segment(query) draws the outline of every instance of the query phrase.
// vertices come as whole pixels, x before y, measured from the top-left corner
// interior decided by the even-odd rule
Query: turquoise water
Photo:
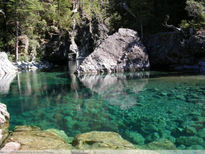
[[[173,73],[157,72],[136,73],[128,74],[103,75],[93,76],[83,76],[77,77],[66,72],[34,72],[32,73],[22,73],[17,76],[10,77],[9,79],[0,81],[0,102],[6,104],[11,115],[11,129],[17,125],[33,125],[41,127],[43,129],[54,128],[64,130],[68,136],[74,136],[77,134],[94,130],[105,131],[112,131],[120,133],[122,137],[137,145],[143,146],[155,141],[166,139],[175,144],[178,149],[205,149],[205,76],[201,75],[182,75]]]

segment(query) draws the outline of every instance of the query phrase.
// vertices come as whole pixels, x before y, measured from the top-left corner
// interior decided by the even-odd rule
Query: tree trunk
[[[79,4],[78,0],[73,0],[73,21],[72,32],[70,34],[71,43],[70,47],[70,51],[71,51],[76,54],[76,59],[78,59],[80,55],[78,48],[78,47],[75,41],[76,33],[76,20],[74,15],[76,14],[74,13],[77,13],[79,8]]]
[[[19,45],[18,46],[19,41],[18,40],[19,32],[18,34],[19,27],[19,23],[20,22],[16,21],[16,39],[15,52],[15,58],[17,59],[15,59],[17,63],[18,59]]]

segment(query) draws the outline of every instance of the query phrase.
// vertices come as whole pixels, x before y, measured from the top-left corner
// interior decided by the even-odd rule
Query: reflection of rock
[[[73,146],[74,146],[78,149],[124,149],[122,150],[129,149],[135,149],[135,147],[130,143],[122,138],[118,133],[112,132],[104,132],[92,131],[94,132],[90,132],[78,135],[74,138],[73,142]]]
[[[10,117],[8,112],[7,109],[6,105],[1,103],[0,104],[0,145],[1,145],[8,135],[9,131],[9,121]]]
[[[9,91],[11,82],[13,81],[16,76],[16,74],[7,74],[3,75],[0,75],[0,93],[3,94],[7,94]]]
[[[18,148],[17,150],[62,150],[71,149],[71,145],[70,145],[61,137],[56,133],[53,130],[52,132],[48,131],[44,131],[40,130],[41,129],[37,127],[25,126],[17,126],[14,130],[14,131],[9,137],[6,144],[5,145],[2,150],[6,149],[7,151],[9,146],[11,149],[8,149],[12,151],[12,148],[14,148],[14,150],[17,146]],[[13,145],[13,147],[11,146],[8,145]],[[18,146],[19,144],[20,146],[19,148]]]
[[[108,100],[111,104],[116,105],[121,107],[121,109],[125,109],[133,106],[137,104],[137,99],[135,94],[136,94],[143,90],[143,89],[147,83],[147,79],[141,79],[139,78],[143,78],[148,75],[148,74],[141,72],[137,73],[131,73],[126,75],[124,74],[118,74],[98,75],[85,75],[79,76],[79,77],[81,81],[84,85],[100,95],[104,98]],[[133,79],[140,79],[138,80],[131,80]],[[130,94],[134,94],[135,95],[130,95]]]

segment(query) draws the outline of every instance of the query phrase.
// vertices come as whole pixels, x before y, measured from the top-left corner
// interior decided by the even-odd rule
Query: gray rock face
[[[152,36],[150,38],[147,44],[147,48],[149,53],[149,57],[151,65],[152,66],[161,66],[159,67],[173,65],[177,64],[186,63],[185,59],[182,57],[184,57],[184,53],[182,51],[182,43],[183,37],[180,33],[174,32],[162,32],[164,33],[159,33]],[[190,60],[188,60],[188,63],[190,63]],[[181,61],[185,60],[184,61],[184,62]]]
[[[12,73],[16,73],[17,72],[17,68],[8,60],[8,56],[7,55],[5,52],[0,52],[0,75],[2,75]]]
[[[162,67],[179,70],[197,71],[199,72],[203,70],[203,64],[201,61],[202,58],[205,57],[205,32],[198,32],[194,35],[189,37],[190,38],[185,38],[182,34],[175,32],[162,32],[164,33],[159,33],[152,36],[150,38],[147,44],[147,47],[149,55],[150,62],[153,67]]]
[[[88,56],[82,63],[79,68],[78,67],[77,73],[93,73],[114,72],[135,71],[147,69],[149,68],[149,62],[148,57],[145,46],[141,43],[140,39],[138,36],[137,32],[133,31],[133,30],[121,28],[118,32],[110,36],[106,39],[95,49],[93,53]]]
[[[51,65],[47,62],[42,63],[44,62],[27,62],[21,61],[23,62],[18,62],[13,64],[18,68],[19,71],[34,71],[38,69],[47,69],[51,67]]]
[[[0,103],[0,146],[7,137],[9,133],[9,122],[10,116],[7,110],[7,108],[5,104]]]
[[[191,54],[195,55],[196,56],[200,56],[198,57],[202,56],[200,55],[205,56],[205,29],[204,31],[200,30],[202,31],[199,31],[194,35],[190,37],[187,41],[187,45],[186,48],[190,53]]]
[[[10,86],[12,82],[16,76],[17,75],[13,73],[11,74],[0,75],[0,94],[7,94],[9,92]]]

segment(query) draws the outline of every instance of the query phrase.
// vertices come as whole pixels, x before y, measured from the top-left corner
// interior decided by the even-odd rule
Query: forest
[[[141,35],[141,39],[145,39],[152,34],[165,31],[174,31],[168,28],[163,24],[166,18],[169,17],[167,21],[169,24],[187,30],[191,28],[195,31],[205,28],[205,0],[121,0],[0,0],[0,51],[5,51],[13,61],[34,61],[47,60],[58,63],[62,63],[66,62],[69,56],[72,58],[72,53],[76,55],[76,50],[80,50],[81,56],[86,56],[87,52],[92,52],[95,47],[99,44],[99,40],[103,38],[105,34],[111,34],[115,32],[121,27],[128,28],[138,31]]]

